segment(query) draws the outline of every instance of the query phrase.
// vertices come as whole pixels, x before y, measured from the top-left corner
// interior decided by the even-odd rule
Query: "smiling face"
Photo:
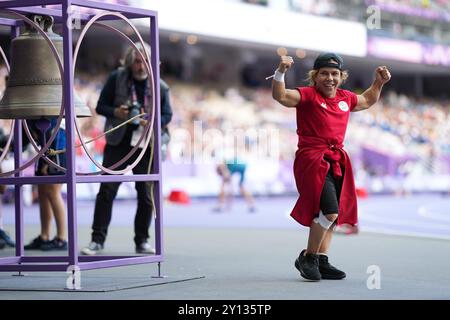
[[[330,67],[325,67],[319,69],[315,77],[314,78],[315,86],[320,93],[324,96],[328,98],[334,98],[336,94],[337,88],[342,84],[343,80],[342,73],[339,69]]]

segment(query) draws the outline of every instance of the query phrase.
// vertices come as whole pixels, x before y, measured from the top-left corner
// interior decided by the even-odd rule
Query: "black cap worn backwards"
[[[343,59],[338,55],[334,53],[323,53],[318,56],[315,60],[313,70],[317,70],[324,67],[338,68],[336,69],[342,70],[343,66]]]

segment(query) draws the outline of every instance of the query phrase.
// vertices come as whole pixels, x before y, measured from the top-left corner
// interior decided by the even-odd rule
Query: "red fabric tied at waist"
[[[345,223],[353,225],[357,223],[357,212],[356,193],[352,169],[350,160],[347,154],[343,148],[343,144],[333,139],[325,139],[316,137],[300,136],[299,139],[298,149],[294,163],[294,174],[298,191],[300,195],[294,208],[291,215],[296,221],[305,226],[310,226],[313,219],[320,211],[320,197],[325,180],[326,175],[331,165],[334,177],[343,179],[343,184],[339,204],[339,208],[338,225]]]
[[[324,158],[325,156],[325,160],[329,161],[331,164],[332,169],[334,178],[338,179],[342,178],[342,171],[340,163],[343,162],[342,152],[346,152],[343,149],[343,144],[330,143],[329,142],[328,147],[329,150],[325,151]]]
[[[337,178],[341,178],[342,176],[342,172],[339,162],[336,161],[331,163],[334,177]]]

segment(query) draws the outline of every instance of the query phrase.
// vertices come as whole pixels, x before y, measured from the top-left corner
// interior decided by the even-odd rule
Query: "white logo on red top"
[[[349,110],[349,108],[348,104],[344,101],[340,101],[338,104],[338,106],[341,110],[345,112]]]
[[[322,107],[326,109],[327,109],[327,107],[326,103],[322,103],[320,104],[321,106]]]

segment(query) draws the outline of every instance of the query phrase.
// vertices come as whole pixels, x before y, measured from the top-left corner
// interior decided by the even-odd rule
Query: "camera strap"
[[[136,88],[134,82],[135,81],[131,81],[131,93],[132,103],[134,104],[139,102],[138,100]],[[147,108],[148,104],[148,81],[146,81],[146,83],[144,91],[144,102],[142,106],[144,110],[144,113]]]

